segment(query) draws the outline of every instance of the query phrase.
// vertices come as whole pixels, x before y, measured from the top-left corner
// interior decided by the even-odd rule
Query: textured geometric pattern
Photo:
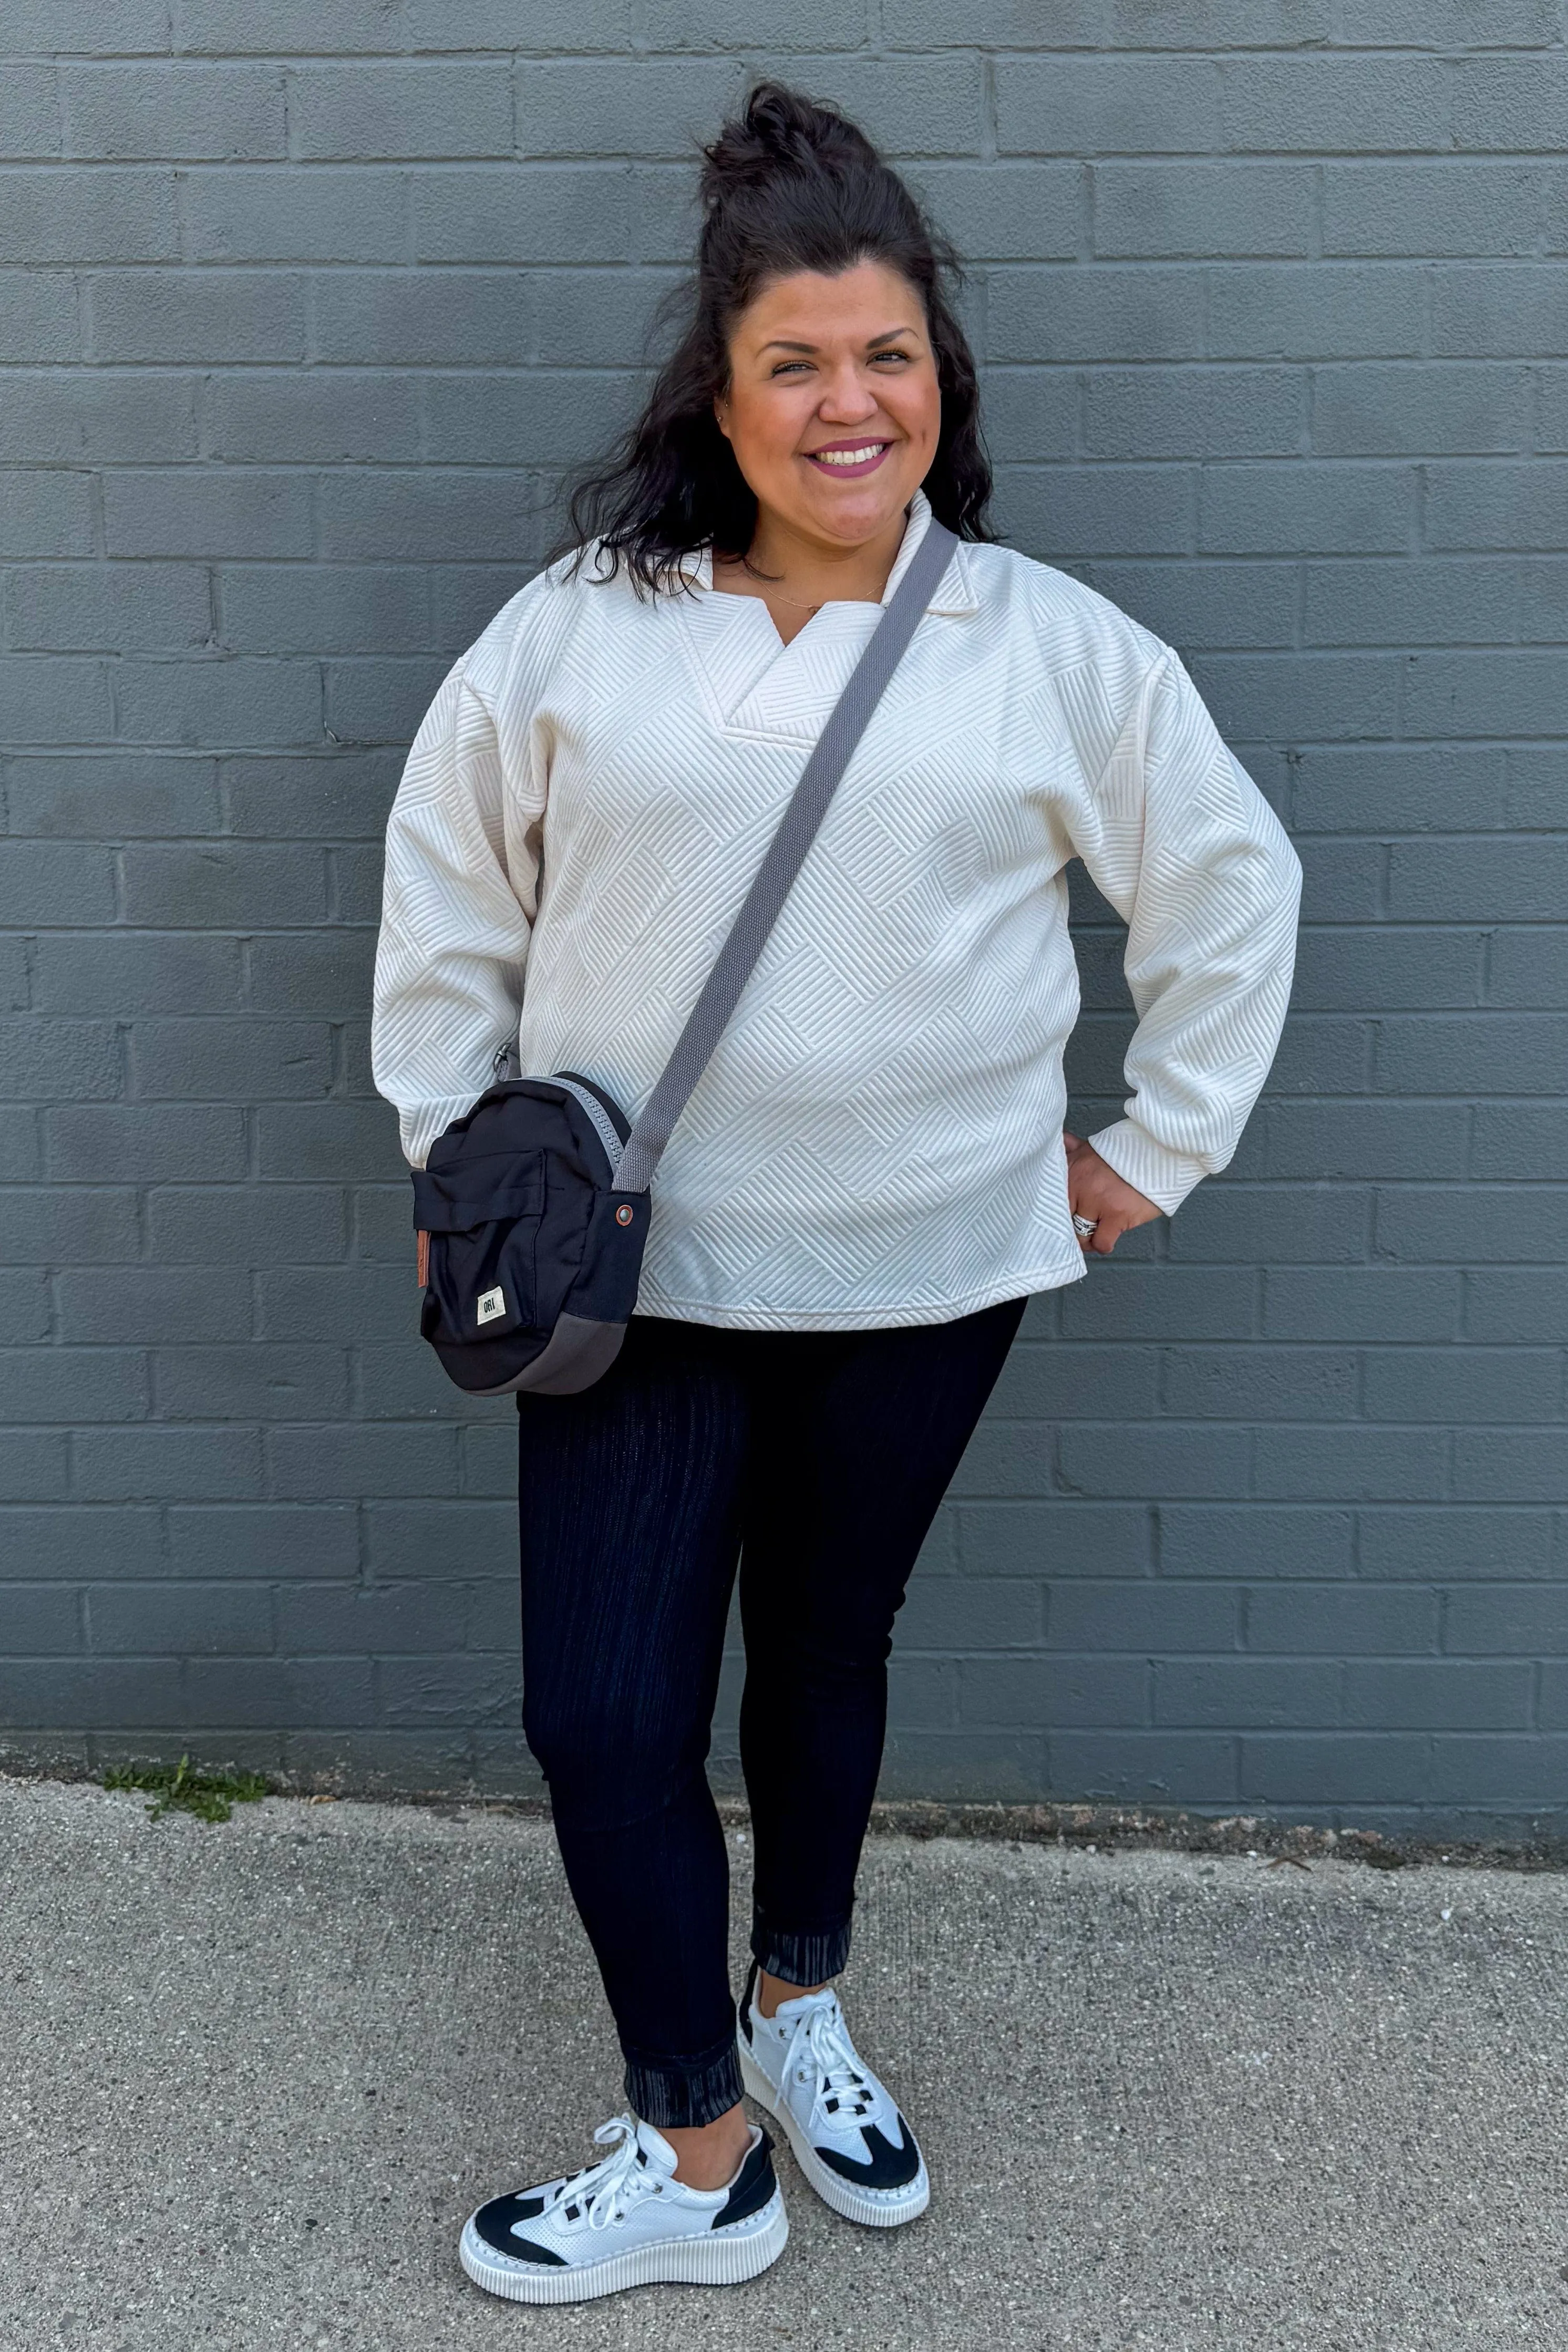
[[[1110,1163],[1167,1212],[1229,1159],[1274,1055],[1290,986],[1300,868],[1277,818],[1226,749],[1175,654],[1093,592],[1049,568],[999,547],[962,546],[854,755],[736,1014],[679,1123],[660,1168],[640,1299],[643,1311],[752,1328],[846,1328],[936,1320],[1082,1276],[1065,1184],[1063,1048],[1079,1006],[1063,870],[1075,853],[1128,924],[1127,975],[1141,1019],[1127,1056],[1128,1116],[1093,1139]],[[446,679],[416,739],[390,820],[374,1032],[374,1082],[396,1106],[412,1162],[488,1083],[497,1047],[515,1036],[524,1071],[582,1070],[637,1112],[665,1064],[815,740],[877,623],[873,604],[827,604],[785,647],[761,601],[716,592],[704,562],[690,593],[639,601],[628,584],[547,571],[510,601]],[[887,593],[892,593],[930,518],[919,496]]]

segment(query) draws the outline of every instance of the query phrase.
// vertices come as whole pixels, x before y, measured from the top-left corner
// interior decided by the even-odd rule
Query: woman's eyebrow
[[[820,347],[811,342],[775,338],[770,340],[759,348],[763,352],[773,349],[779,349],[813,354]],[[871,349],[896,340],[900,337],[916,332],[912,326],[901,325],[879,332],[867,340],[866,348]]]

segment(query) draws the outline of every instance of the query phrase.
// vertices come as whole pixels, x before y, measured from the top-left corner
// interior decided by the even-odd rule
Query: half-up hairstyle
[[[570,545],[579,560],[597,542],[599,578],[625,568],[639,593],[680,583],[685,557],[708,545],[721,556],[744,557],[753,538],[758,507],[713,413],[730,376],[729,339],[735,320],[770,280],[802,270],[834,277],[867,260],[883,264],[905,278],[922,299],[942,398],[936,454],[922,487],[935,516],[964,539],[987,540],[992,478],[981,435],[975,363],[949,298],[961,275],[957,257],[864,133],[839,112],[764,81],[704,152],[700,191],[703,210],[695,279],[677,293],[684,327],[641,412],[603,470],[581,481],[570,502]]]

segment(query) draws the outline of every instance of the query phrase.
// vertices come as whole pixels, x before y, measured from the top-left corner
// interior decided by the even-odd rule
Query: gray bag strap
[[[674,1126],[720,1041],[822,823],[834,792],[958,544],[956,535],[931,517],[917,550],[818,739],[741,908],[660,1076],[631,1129],[616,1171],[616,1191],[647,1190]]]

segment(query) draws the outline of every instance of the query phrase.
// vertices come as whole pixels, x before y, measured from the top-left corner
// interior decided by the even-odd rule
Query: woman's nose
[[[856,366],[847,365],[833,375],[819,404],[819,414],[826,420],[839,423],[862,421],[875,413],[878,404],[874,389],[866,383]]]

